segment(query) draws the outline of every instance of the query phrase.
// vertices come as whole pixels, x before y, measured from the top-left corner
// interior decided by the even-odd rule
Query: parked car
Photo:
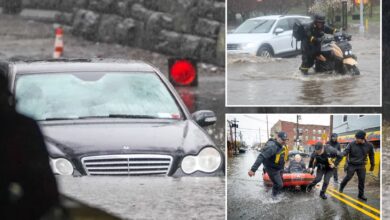
[[[8,76],[11,80],[10,89],[13,93],[18,111],[33,118],[38,121],[44,135],[50,156],[51,165],[55,174],[80,176],[81,175],[125,175],[210,176],[224,175],[224,155],[202,128],[214,124],[217,116],[211,111],[203,110],[190,114],[172,85],[166,79],[160,71],[148,64],[138,61],[102,60],[71,60],[16,62],[8,63]]]
[[[311,21],[311,18],[307,16],[293,15],[274,15],[272,16],[265,16],[248,19],[244,22],[232,32],[227,35],[227,52],[231,53],[248,54],[267,57],[276,56],[282,57],[295,55],[300,53],[300,43],[295,40],[292,35],[292,31],[294,23],[297,22],[307,23]]]

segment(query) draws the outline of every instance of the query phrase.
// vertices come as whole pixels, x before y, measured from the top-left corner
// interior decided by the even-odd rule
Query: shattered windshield
[[[100,73],[88,72],[86,73],[39,74],[25,75],[18,77],[16,84],[15,94],[17,101],[17,108],[20,112],[30,116],[37,120],[42,120],[77,119],[98,117],[149,118],[156,118],[179,119],[183,117],[173,97],[157,75],[154,73]]]

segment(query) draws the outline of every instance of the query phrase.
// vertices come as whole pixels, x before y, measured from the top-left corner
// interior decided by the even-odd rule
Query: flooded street
[[[351,42],[353,51],[358,58],[358,67],[362,75],[353,77],[330,74],[315,74],[313,68],[309,72],[309,76],[303,76],[298,69],[301,63],[301,55],[291,58],[276,58],[268,59],[245,55],[236,55],[228,54],[227,73],[227,104],[230,105],[337,105],[380,105],[380,39],[378,33],[370,32],[370,36],[362,36],[354,33]]]
[[[228,180],[227,185],[228,207],[228,219],[292,219],[296,220],[305,219],[351,219],[355,220],[366,219],[373,219],[328,194],[328,200],[323,200],[319,198],[319,189],[314,190],[314,192],[308,193],[300,191],[289,191],[285,190],[283,194],[276,199],[271,199],[271,187],[265,187],[261,176],[262,165],[254,177],[248,177],[247,173],[259,153],[251,150],[246,153],[228,159],[227,172],[227,176]],[[379,178],[367,173],[365,194],[368,198],[367,204],[377,209],[380,207],[379,190]],[[357,197],[357,179],[356,175],[345,188],[344,193],[354,199]],[[333,188],[337,191],[338,186],[334,185],[332,177],[328,190]],[[339,174],[340,181],[345,173],[340,169]]]
[[[0,59],[46,59],[51,58],[54,47],[54,28],[52,24],[38,22],[31,20],[27,20],[17,16],[0,15]],[[216,113],[218,119],[216,125],[211,126],[206,129],[219,147],[224,149],[224,115],[225,97],[224,68],[208,64],[198,63],[199,82],[197,87],[177,87],[176,89],[181,96],[191,113],[198,110],[211,110]],[[158,68],[168,78],[168,60],[169,56],[141,49],[114,44],[98,43],[87,41],[79,37],[72,36],[69,29],[65,26],[64,31],[64,58],[111,58],[140,60],[150,63]]]
[[[225,177],[187,178],[136,177],[132,178],[108,177],[85,177],[77,178],[61,176],[58,180],[61,193],[124,219],[225,219]],[[46,59],[51,58],[54,46],[54,28],[52,24],[38,22],[31,20],[27,20],[17,16],[0,15],[0,59]],[[218,119],[216,125],[205,128],[218,146],[224,150],[224,108],[225,104],[224,69],[213,65],[198,63],[199,82],[197,87],[180,87],[176,88],[191,113],[200,110],[211,110],[215,112]],[[169,56],[145,50],[113,44],[91,42],[71,35],[69,29],[64,27],[64,58],[111,58],[140,60],[150,63],[158,68],[168,77],[168,60]]]
[[[77,178],[62,176],[56,178],[62,193],[87,204],[101,209],[122,219],[216,219],[225,220],[225,182],[224,178],[199,178],[195,177],[181,178],[147,177],[135,177],[131,178],[125,177],[83,177]]]

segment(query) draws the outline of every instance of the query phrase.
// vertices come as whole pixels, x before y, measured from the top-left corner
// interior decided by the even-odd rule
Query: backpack
[[[303,23],[302,23],[298,20],[294,23],[293,28],[293,36],[297,41],[301,41],[304,38],[305,34],[305,27]]]

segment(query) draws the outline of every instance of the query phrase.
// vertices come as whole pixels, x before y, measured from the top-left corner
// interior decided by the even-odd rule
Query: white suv
[[[292,35],[293,24],[298,21],[302,23],[307,23],[311,21],[311,18],[307,16],[293,15],[274,15],[272,16],[265,16],[248,19],[232,32],[227,35],[227,53],[238,53],[269,57],[274,56],[288,56],[300,53],[300,42],[296,42],[296,39]]]

